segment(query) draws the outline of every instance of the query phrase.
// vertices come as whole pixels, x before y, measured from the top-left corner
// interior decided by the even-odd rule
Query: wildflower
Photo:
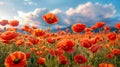
[[[40,58],[42,57],[38,58],[38,59],[37,63],[41,65],[45,64],[46,59],[44,58]]]
[[[9,23],[8,20],[2,19],[4,20],[0,21],[0,25],[4,26],[8,24]]]
[[[58,59],[60,63],[61,64],[65,65],[65,64],[69,63],[68,62],[67,58],[63,55],[59,55],[58,58]]]
[[[14,31],[7,31],[3,33],[0,35],[0,39],[1,38],[4,40],[11,40],[18,36],[18,33]]]
[[[74,48],[73,47],[75,46],[75,42],[69,39],[63,39],[62,41],[58,42],[59,43],[55,46],[58,48],[62,49],[67,52],[69,53],[73,53],[74,52]]]
[[[92,46],[92,45],[90,41],[91,40],[85,39],[80,42],[80,43],[83,47],[88,48]]]
[[[58,21],[58,19],[56,15],[52,13],[48,13],[42,16],[43,20],[49,24],[56,24]]]
[[[111,32],[112,33],[107,34],[107,38],[110,40],[115,40],[116,38],[116,34]]]
[[[73,32],[74,32],[78,33],[83,31],[86,27],[86,25],[85,24],[77,23],[73,25],[72,28]]]
[[[17,52],[14,52],[8,55],[5,60],[5,66],[8,67],[25,67],[27,63],[26,62],[26,57],[25,53],[19,51],[15,51]]]
[[[115,28],[120,29],[120,22],[116,24],[115,27]]]
[[[35,29],[34,32],[35,35],[38,36],[44,36],[45,34],[44,30],[40,29]]]
[[[9,25],[14,26],[18,26],[19,25],[19,21],[17,20],[13,20],[9,22]]]
[[[83,56],[79,54],[76,54],[74,57],[74,61],[79,64],[82,64],[87,62],[87,59]]]
[[[98,22],[94,25],[98,28],[100,28],[104,26],[106,24],[103,22]]]

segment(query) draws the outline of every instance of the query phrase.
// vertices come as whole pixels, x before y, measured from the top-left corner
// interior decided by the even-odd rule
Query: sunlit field
[[[0,67],[119,67],[120,65],[120,24],[119,22],[113,27],[117,29],[113,31],[111,31],[111,27],[108,26],[104,23],[106,22],[96,22],[93,26],[89,27],[82,23],[76,23],[71,26],[71,28],[66,28],[65,30],[61,30],[58,26],[56,29],[58,31],[54,32],[51,32],[51,30],[50,25],[57,24],[59,20],[55,14],[51,13],[48,13],[44,15],[43,14],[42,18],[45,22],[49,24],[49,27],[45,30],[36,26],[25,25],[20,28],[18,28],[20,22],[17,20],[11,20],[9,21],[4,19],[0,21],[0,25],[4,27],[4,29],[0,31]],[[11,28],[5,28],[6,25],[11,26],[13,27]],[[100,30],[97,32],[95,32],[96,29]]]

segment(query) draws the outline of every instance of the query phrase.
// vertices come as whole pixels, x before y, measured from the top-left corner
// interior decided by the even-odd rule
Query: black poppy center
[[[16,65],[17,64],[22,60],[18,58],[13,61]]]

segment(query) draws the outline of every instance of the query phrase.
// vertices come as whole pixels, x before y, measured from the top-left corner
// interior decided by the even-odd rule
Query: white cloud
[[[32,12],[30,12],[26,13],[22,11],[18,11],[19,20],[20,18],[22,23],[23,22],[25,22],[21,24],[30,24],[30,25],[34,24],[38,25],[43,23],[42,17],[46,12],[47,14],[48,10],[44,8],[37,8]]]
[[[24,0],[24,4],[27,5],[37,5],[37,3],[30,0]]]
[[[1,1],[0,2],[0,6],[4,5],[5,3]]]
[[[18,11],[18,16],[19,16],[18,18],[23,21],[20,22],[25,22],[21,24],[27,24],[27,23],[32,25],[33,24],[39,25],[43,25],[43,26],[47,24],[47,23],[44,22],[42,18],[43,15],[49,12],[51,12],[55,14],[56,14],[59,19],[59,23],[56,25],[66,26],[76,23],[81,22],[79,23],[84,23],[88,25],[92,25],[93,24],[97,21],[104,21],[108,19],[106,18],[112,18],[110,17],[114,16],[115,12],[116,12],[114,6],[111,4],[106,4],[104,5],[97,3],[94,4],[90,2],[84,4],[82,4],[78,6],[75,8],[70,8],[67,10],[63,12],[63,11],[59,9],[55,9],[50,11],[48,9],[44,8],[37,8],[33,11],[29,12],[26,13],[22,11]],[[30,0],[25,0],[28,1]]]
[[[112,4],[108,4],[102,5],[98,3],[94,4],[90,2],[88,2],[88,3],[80,5],[74,9],[75,8],[71,8],[66,11],[66,13],[70,18],[71,20],[71,16],[73,21],[71,22],[79,22],[88,23],[90,21],[95,21],[93,22],[98,21],[104,18],[108,18],[112,17],[115,13],[116,12],[113,5]]]

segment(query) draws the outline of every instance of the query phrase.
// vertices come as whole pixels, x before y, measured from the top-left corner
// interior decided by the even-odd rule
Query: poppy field
[[[115,31],[111,31],[111,27],[106,25],[105,22],[96,22],[93,26],[89,27],[85,26],[87,25],[83,23],[76,23],[72,25],[70,29],[68,28],[65,29],[67,30],[62,30],[58,27],[56,32],[51,32],[51,28],[49,27],[44,30],[44,29],[38,27],[33,25],[34,26],[25,25],[20,28],[18,28],[18,26],[20,22],[17,20],[13,20],[9,21],[4,19],[0,21],[0,25],[4,27],[5,25],[9,25],[13,27],[9,28],[4,28],[4,30],[0,30],[0,67],[120,67],[120,24],[119,22],[113,27],[117,29]],[[44,21],[50,25],[56,24],[59,23],[59,19],[56,15],[51,13],[48,13],[44,15],[43,14],[42,18]],[[100,30],[97,32],[95,32],[96,29]]]

